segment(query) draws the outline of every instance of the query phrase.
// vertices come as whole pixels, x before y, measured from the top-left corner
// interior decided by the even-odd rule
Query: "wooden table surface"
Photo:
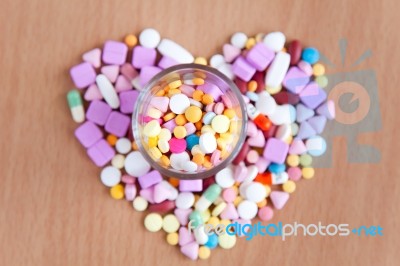
[[[316,46],[329,58],[340,65],[338,40],[345,37],[348,41],[347,59],[352,62],[367,49],[373,50],[373,55],[355,69],[374,69],[377,76],[383,128],[377,132],[361,134],[358,141],[372,144],[381,151],[381,162],[377,164],[349,164],[346,159],[346,136],[334,140],[333,168],[318,170],[314,179],[300,182],[296,192],[283,210],[277,212],[272,222],[333,223],[347,223],[351,225],[381,225],[384,229],[384,237],[293,237],[285,241],[270,237],[256,237],[251,241],[240,240],[235,248],[227,251],[220,249],[213,251],[209,261],[198,261],[198,265],[338,265],[395,265],[399,247],[399,229],[400,171],[397,161],[397,152],[400,148],[395,132],[400,121],[398,111],[399,60],[398,1],[364,1],[360,0],[308,1],[100,1],[2,0],[0,4],[0,114],[1,118],[0,217],[0,265],[196,265],[181,255],[178,248],[166,245],[164,233],[150,233],[144,230],[143,223],[144,214],[135,212],[128,202],[111,200],[106,188],[99,182],[99,170],[88,159],[84,150],[72,135],[76,125],[71,119],[66,102],[66,92],[73,86],[68,74],[69,67],[79,62],[82,52],[101,45],[107,39],[121,39],[128,33],[138,33],[145,27],[156,27],[163,36],[173,39],[197,55],[209,56],[218,51],[234,32],[243,31],[250,35],[277,30],[283,31],[290,39],[297,38],[307,44]]]

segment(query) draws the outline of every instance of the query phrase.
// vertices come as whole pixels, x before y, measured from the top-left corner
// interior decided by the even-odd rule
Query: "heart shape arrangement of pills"
[[[144,29],[138,39],[133,35],[128,35],[123,42],[107,41],[102,49],[96,48],[82,55],[83,62],[71,68],[70,74],[76,88],[70,91],[67,96],[73,120],[79,124],[74,135],[87,151],[87,155],[101,169],[100,180],[109,190],[112,198],[129,200],[136,211],[149,211],[144,221],[145,228],[152,232],[164,230],[168,244],[179,246],[182,253],[192,260],[209,258],[211,250],[219,246],[224,249],[231,249],[237,241],[237,235],[206,233],[204,224],[214,225],[235,223],[248,225],[257,216],[262,222],[272,219],[275,211],[283,208],[296,188],[296,181],[313,178],[312,157],[324,154],[327,142],[319,135],[323,130],[327,120],[334,119],[334,103],[328,100],[323,88],[327,86],[324,66],[318,62],[320,53],[313,47],[303,48],[298,40],[287,42],[282,32],[262,33],[250,38],[243,33],[235,33],[227,44],[223,45],[222,54],[213,55],[208,62],[204,57],[194,57],[180,45],[168,39],[162,39],[155,29]],[[181,180],[171,177],[162,177],[158,171],[152,169],[139,151],[132,134],[131,119],[138,95],[148,81],[163,69],[183,63],[209,64],[234,81],[242,93],[250,120],[247,129],[247,138],[234,162],[212,177],[202,180]],[[159,96],[167,102],[167,108],[158,108],[156,103],[148,121],[158,121],[152,130],[162,127],[169,129],[158,131],[153,147],[157,149],[164,164],[178,163],[172,160],[173,139],[190,143],[199,135],[212,132],[213,139],[226,137],[226,133],[219,133],[221,123],[229,124],[230,112],[229,102],[213,97],[199,87],[205,81],[198,78],[187,83],[183,89],[180,83]],[[218,142],[218,147],[206,152],[209,147],[196,146],[184,153],[192,153],[191,164],[195,163],[199,167],[211,167],[224,150]],[[180,109],[171,105],[173,94],[189,97],[193,106],[205,106],[204,110],[198,111],[195,107],[183,114],[167,113],[175,108]],[[162,126],[166,120],[174,120],[179,130]],[[197,227],[192,232],[187,229],[189,222]],[[270,122],[266,131],[264,121]],[[218,116],[218,123],[211,123]]]

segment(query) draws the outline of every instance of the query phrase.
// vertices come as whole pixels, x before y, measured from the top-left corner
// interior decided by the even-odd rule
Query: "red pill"
[[[265,77],[264,72],[256,72],[253,77],[252,79],[256,81],[257,82],[257,86],[256,93],[259,93],[265,90]]]
[[[246,94],[247,90],[247,83],[239,78],[236,78],[235,81],[235,83],[241,92],[242,94]]]
[[[256,182],[263,183],[261,184],[267,185],[271,185],[272,183],[272,178],[271,173],[267,172],[263,173],[258,174],[254,180]]]
[[[290,55],[290,64],[292,65],[296,65],[299,61],[301,57],[302,47],[301,48],[301,43],[297,40],[293,40],[290,44],[288,48],[288,51]]]
[[[250,148],[247,142],[244,142],[244,143],[241,149],[236,157],[232,162],[234,165],[238,165],[239,163],[244,161]]]
[[[175,207],[175,201],[171,201],[167,200],[157,204],[151,204],[149,207],[150,212],[155,212],[163,214],[172,211]]]
[[[274,95],[273,96],[277,104],[281,105],[283,104],[287,104],[296,105],[298,102],[299,104],[300,99],[298,95],[291,93],[287,91],[280,91],[280,92]]]

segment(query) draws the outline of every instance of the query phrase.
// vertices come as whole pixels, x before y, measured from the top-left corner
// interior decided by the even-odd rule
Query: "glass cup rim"
[[[139,130],[139,109],[136,105],[132,115],[132,122],[131,126],[134,138],[139,150],[148,163],[156,170],[168,177],[174,177],[179,179],[188,180],[204,179],[212,176],[224,168],[235,159],[245,141],[248,119],[244,100],[240,91],[234,82],[216,69],[208,66],[192,63],[188,64],[181,64],[170,67],[163,70],[154,76],[143,88],[140,92],[136,102],[140,104],[148,94],[158,80],[171,73],[184,70],[200,70],[211,73],[219,78],[228,85],[233,92],[239,103],[241,112],[242,114],[240,135],[235,146],[232,150],[231,154],[218,165],[207,170],[200,172],[191,173],[185,172],[176,172],[165,168],[161,166],[157,162],[152,159],[145,148],[142,144],[141,137]]]

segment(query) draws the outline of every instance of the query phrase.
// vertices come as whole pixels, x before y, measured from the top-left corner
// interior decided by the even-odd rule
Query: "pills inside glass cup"
[[[208,177],[214,174],[233,159],[240,149],[244,139],[247,117],[243,100],[236,86],[228,79],[213,69],[205,66],[193,64],[177,66],[167,69],[155,76],[141,93],[138,100],[139,103],[133,115],[133,125],[135,137],[139,147],[155,168],[167,175],[190,179]]]

